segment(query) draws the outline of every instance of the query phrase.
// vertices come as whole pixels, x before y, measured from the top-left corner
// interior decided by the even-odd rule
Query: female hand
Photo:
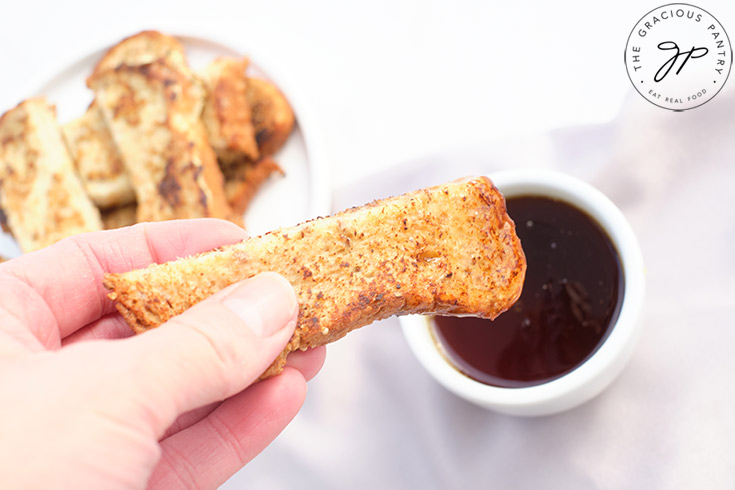
[[[306,382],[320,369],[324,358],[324,348],[292,354],[282,375],[252,384],[283,348],[293,331],[299,306],[290,284],[278,274],[267,273],[229,287],[154,330],[133,337],[102,287],[102,274],[135,269],[212,249],[247,237],[242,229],[219,220],[180,220],[76,236],[0,265],[0,472],[3,488],[216,488],[267,446],[297,413],[305,398]]]

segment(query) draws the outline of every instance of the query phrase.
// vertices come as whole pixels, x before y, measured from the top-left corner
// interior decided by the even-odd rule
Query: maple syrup
[[[508,213],[513,219],[526,256],[527,270],[522,293],[516,304],[493,321],[468,317],[434,317],[434,333],[448,360],[467,376],[489,385],[512,388],[531,386],[548,382],[573,370],[591,356],[606,338],[619,313],[624,281],[620,260],[613,244],[599,224],[584,212],[566,202],[539,196],[520,196],[507,199]]]

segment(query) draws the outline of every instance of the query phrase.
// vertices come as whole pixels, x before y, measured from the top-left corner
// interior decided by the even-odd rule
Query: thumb
[[[157,328],[145,333],[125,340],[126,357],[134,362],[136,389],[148,406],[156,411],[155,429],[161,433],[182,413],[231,396],[241,391],[259,377],[279,354],[289,340],[295,327],[298,311],[297,299],[292,287],[286,279],[275,273],[264,273],[231,286],[201,302]]]

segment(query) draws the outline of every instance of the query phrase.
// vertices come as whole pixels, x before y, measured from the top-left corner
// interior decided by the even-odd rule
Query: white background
[[[225,32],[255,46],[299,85],[317,119],[337,208],[374,198],[468,169],[486,171],[519,165],[552,166],[583,177],[601,188],[623,209],[639,235],[648,267],[648,296],[641,342],[624,374],[598,399],[566,414],[538,419],[515,419],[480,410],[443,391],[414,361],[393,319],[365,329],[332,346],[323,373],[311,383],[306,408],[277,442],[229,483],[231,488],[454,488],[735,488],[735,391],[732,380],[735,369],[735,251],[735,151],[735,81],[704,107],[679,115],[653,107],[632,90],[622,61],[629,30],[645,13],[664,2],[548,2],[515,6],[508,2],[373,1],[369,2],[162,2],[131,0],[123,2],[7,2],[0,11],[0,112],[18,103],[59,64],[97,48],[100,40],[112,41],[146,28],[204,34]],[[698,2],[735,35],[735,2]]]

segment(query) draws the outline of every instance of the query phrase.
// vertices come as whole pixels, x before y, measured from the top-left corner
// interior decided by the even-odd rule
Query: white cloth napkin
[[[325,369],[310,384],[306,404],[295,420],[271,446],[231,480],[223,488],[420,489],[654,489],[735,489],[735,210],[735,80],[723,92],[702,107],[682,113],[661,110],[632,93],[616,121],[602,126],[571,128],[527,140],[478,145],[420,159],[334,192],[335,210],[467,175],[520,166],[553,168],[586,179],[614,200],[631,222],[641,242],[647,266],[647,299],[641,320],[645,326],[634,356],[620,377],[599,398],[566,413],[540,418],[513,418],[481,409],[450,394],[430,378],[410,353],[395,318],[358,330],[329,348]]]

